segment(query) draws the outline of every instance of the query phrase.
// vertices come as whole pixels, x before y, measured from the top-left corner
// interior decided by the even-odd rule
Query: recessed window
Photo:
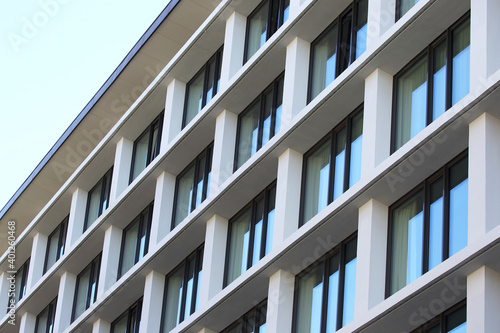
[[[152,203],[123,230],[120,260],[118,274],[118,279],[124,274],[148,253],[151,223],[153,208],[153,203]]]
[[[161,138],[163,119],[163,111],[134,142],[130,179],[129,183],[131,183],[154,159],[159,154],[160,150]]]
[[[296,278],[296,283],[293,331],[295,333],[315,332],[319,333],[334,332],[351,322],[354,317],[354,303],[357,257],[357,237],[350,237],[337,248],[301,273]]]
[[[101,254],[99,254],[77,277],[72,317],[72,322],[76,319],[96,301],[98,288],[98,284],[101,260]]]
[[[313,99],[322,91],[339,75],[366,50],[367,32],[367,24],[368,0],[355,0],[352,5],[348,7],[345,12],[332,23],[311,45],[311,64],[309,94],[309,102]]]
[[[167,333],[197,310],[198,302],[198,297],[202,271],[203,247],[200,247],[186,259],[171,273],[166,277],[165,294],[163,308],[162,328],[161,333]]]
[[[270,86],[266,88],[250,106],[239,116],[238,123],[235,164],[235,171],[242,165],[273,137],[280,130],[283,93],[283,75],[280,75]]]
[[[172,230],[181,222],[197,207],[205,200],[208,195],[212,163],[212,143],[177,177],[176,183],[172,226]]]
[[[15,277],[15,288],[14,292],[9,292],[9,299],[8,306],[12,304],[16,304],[23,298],[26,293],[27,289],[27,281],[30,262],[29,258],[25,263],[18,268]],[[7,312],[10,310],[7,308]]]
[[[468,17],[462,19],[439,38],[405,68],[395,76],[395,97],[393,117],[393,151],[397,150],[465,96],[469,93],[470,77],[470,21]]]
[[[54,325],[57,300],[56,297],[38,316],[37,315],[35,329],[35,333],[52,333]]]
[[[228,327],[220,333],[250,333],[248,332],[257,333],[266,333],[267,300],[262,302],[255,307]]]
[[[246,44],[244,62],[251,58],[260,48],[283,24],[287,20],[289,16],[290,0],[268,0],[263,2],[248,16],[247,23]]]
[[[139,333],[141,319],[142,303],[142,299],[141,299],[135,303],[117,319],[112,323],[111,328],[111,333]]]
[[[410,10],[419,0],[397,0],[396,3],[396,21],[398,20]]]
[[[88,227],[93,224],[98,217],[106,210],[109,205],[111,183],[112,173],[112,167],[97,183],[89,192],[88,195],[86,213],[84,227],[84,232]]]
[[[301,225],[309,220],[328,205],[336,199],[359,180],[361,176],[361,160],[363,121],[363,114],[362,107],[348,117],[330,133],[315,147],[304,156],[304,167],[302,193],[302,204]]]
[[[183,129],[218,92],[220,87],[220,78],[222,58],[222,48],[220,48],[202,68],[188,83],[186,89],[186,94],[183,120],[182,125]]]
[[[227,253],[225,286],[233,281],[267,254],[271,250],[274,224],[276,185],[272,184],[258,196],[232,219],[229,224]]]
[[[462,249],[467,246],[468,214],[468,155],[461,154],[458,158],[447,165],[390,208],[389,239],[388,286],[387,297],[393,294]]]
[[[47,245],[45,261],[44,268],[44,274],[51,268],[54,263],[58,261],[60,257],[64,254],[66,238],[67,228],[69,216],[63,220],[49,236]]]
[[[467,320],[466,301],[463,301],[458,304],[454,306],[450,309],[431,320],[410,333],[438,333],[442,332],[449,333],[467,333]]]

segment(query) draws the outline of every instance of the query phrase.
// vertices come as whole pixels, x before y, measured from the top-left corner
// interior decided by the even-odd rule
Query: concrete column
[[[279,270],[270,277],[268,295],[266,321],[266,332],[273,333],[287,333],[291,332],[293,319],[294,288],[295,276],[283,270]]]
[[[20,319],[19,328],[19,332],[26,333],[34,333],[36,328],[36,316],[30,313],[26,312]]]
[[[380,69],[377,69],[365,79],[365,94],[363,120],[362,160],[361,179],[370,177],[375,168],[390,155],[391,137],[392,105],[392,95],[393,77]]]
[[[470,51],[471,61],[470,76],[471,82],[470,91],[474,92],[478,90],[482,90],[482,86],[487,78],[496,71],[500,69],[500,42],[500,22],[497,17],[500,17],[500,2],[497,0],[475,0],[471,2],[471,38]]]
[[[211,330],[207,328],[205,328],[201,329],[198,333],[216,333],[216,332]]]
[[[45,262],[45,258],[47,246],[48,238],[45,234],[37,233],[33,239],[31,255],[30,260],[30,265],[28,274],[27,283],[28,289],[31,289],[41,278],[43,274],[43,270]]]
[[[276,196],[275,217],[272,248],[280,244],[298,228],[300,208],[301,181],[302,169],[303,155],[291,149],[287,149],[279,158],[278,162],[277,183]]]
[[[65,330],[70,325],[72,313],[76,283],[77,277],[73,273],[66,272],[61,276],[60,280],[56,310],[53,332],[61,332]]]
[[[235,73],[242,67],[244,54],[246,27],[246,17],[236,12],[234,12],[226,21],[225,36],[223,50],[223,59],[221,69],[221,73],[220,84],[221,90],[224,90],[228,85]]]
[[[388,218],[388,207],[373,199],[372,199],[359,208],[358,223],[357,256],[357,268],[355,294],[355,316],[362,318],[373,307],[381,302],[385,299],[385,278],[386,264],[387,242]]]
[[[175,185],[176,177],[164,171],[157,179],[156,183],[155,196],[150,237],[150,248],[154,247],[157,244],[168,234],[170,230],[173,211],[173,204],[175,192]]]
[[[215,194],[220,185],[228,178],[232,175],[234,166],[236,134],[237,130],[238,116],[228,110],[224,110],[217,118],[216,123],[212,163],[211,181],[209,185],[209,196]]]
[[[469,224],[468,235],[469,244],[479,239],[485,234],[500,224],[500,220],[498,217],[500,214],[500,193],[498,190],[500,187],[500,175],[498,171],[500,164],[500,151],[498,148],[500,144],[500,120],[488,113],[484,113],[469,125],[469,194],[468,198],[469,202],[468,217]]]
[[[168,145],[180,132],[182,128],[182,121],[184,110],[184,105],[186,89],[186,83],[183,82],[177,79],[173,79],[173,81],[168,85],[167,90],[165,108],[161,141],[160,154],[164,154],[166,152]]]
[[[497,312],[500,308],[500,273],[486,266],[483,266],[467,277],[467,332],[481,333],[496,332],[500,326],[500,317]]]
[[[111,324],[108,322],[102,319],[99,319],[93,323],[92,333],[110,333],[111,331]]]
[[[133,150],[133,141],[132,141],[123,137],[117,142],[116,148],[113,172],[110,193],[110,201],[115,201],[128,186],[130,177],[131,165]]]
[[[78,238],[82,235],[84,226],[84,221],[85,217],[88,194],[89,193],[79,188],[74,192],[73,192],[70,211],[68,223],[67,237],[66,242],[69,248],[73,247]]]
[[[310,48],[310,44],[304,40],[297,37],[287,46],[286,52],[285,71],[284,79],[283,100],[281,126],[280,125],[281,130],[291,124],[293,117],[303,109],[307,103],[307,99],[309,66],[303,64],[309,64]]]
[[[395,10],[396,6],[395,1],[397,0],[368,0],[368,11],[367,34],[367,50],[374,46],[374,44],[378,38],[384,34],[395,22]]]
[[[118,274],[118,269],[120,257],[121,245],[123,230],[115,226],[111,225],[105,232],[101,263],[99,279],[97,298],[101,297],[117,280]]]
[[[224,266],[226,255],[226,249],[228,230],[228,220],[225,219],[215,214],[207,223],[205,239],[203,262],[203,271],[200,291],[199,294],[199,304],[203,305],[209,302],[217,293],[221,291],[223,287],[224,271]]]
[[[162,313],[165,279],[165,275],[152,270],[146,277],[143,301],[142,306],[141,318],[140,333],[156,332],[160,332]]]

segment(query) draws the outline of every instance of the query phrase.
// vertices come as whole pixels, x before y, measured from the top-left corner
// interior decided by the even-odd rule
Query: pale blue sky
[[[0,16],[0,149],[2,153],[0,163],[0,209],[2,208],[110,75],[170,0],[24,0],[20,1],[3,1]]]

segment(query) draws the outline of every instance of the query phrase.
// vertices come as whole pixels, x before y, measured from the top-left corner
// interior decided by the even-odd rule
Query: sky
[[[14,1],[0,0],[0,206],[0,210],[18,189],[89,101],[108,78],[170,0],[30,0]]]

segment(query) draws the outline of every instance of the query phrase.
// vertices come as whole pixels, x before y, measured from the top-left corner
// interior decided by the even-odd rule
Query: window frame
[[[446,324],[447,322],[447,318],[451,315],[463,308],[467,309],[467,299],[464,299],[459,302],[430,320],[410,332],[411,333],[426,333],[430,329],[434,328],[438,324],[441,332],[447,332]],[[465,322],[467,324],[467,317]]]
[[[87,198],[85,216],[83,230],[84,233],[102,214],[109,206],[110,202],[111,183],[112,181],[113,167],[111,167],[103,176],[92,188],[88,193]],[[91,200],[90,200],[94,190],[96,190],[101,185],[101,192],[99,197],[97,218],[89,224],[89,216]]]
[[[57,303],[57,297],[56,297],[37,315],[35,325],[35,329],[34,333],[48,333],[53,332],[49,330],[50,326],[52,326],[52,329],[55,321],[55,315]],[[47,321],[47,322],[43,331],[38,329],[39,324],[40,316],[44,314],[46,310],[47,312],[48,310]]]
[[[260,321],[262,315],[266,316],[265,321],[267,324],[267,298],[266,298],[236,320],[228,326],[221,331],[221,333],[228,333],[240,324],[243,324],[243,332],[248,332],[244,329],[248,327],[248,321],[254,314],[255,318],[253,329],[251,332],[255,333],[259,333],[260,329],[254,324]],[[264,308],[266,312],[262,311]]]
[[[77,276],[76,280],[75,289],[73,300],[72,312],[71,317],[71,323],[78,319],[81,314],[77,317],[75,317],[76,313],[76,307],[78,299],[78,293],[80,282],[81,276],[89,270],[89,280],[87,288],[87,293],[85,296],[85,308],[82,314],[94,303],[97,298],[97,296],[99,285],[100,269],[102,257],[102,253],[99,253]],[[95,280],[95,295],[92,295],[92,288],[90,288]],[[94,302],[90,303],[92,298],[94,298]]]
[[[53,231],[48,238],[45,256],[44,266],[43,271],[43,275],[63,256],[66,249],[66,244],[67,230],[69,218],[68,214],[63,220]],[[59,236],[57,246],[56,259],[53,264],[49,268],[48,265],[49,256],[51,241],[52,237],[56,237],[54,236]]]
[[[126,329],[127,333],[139,333],[142,313],[142,305],[143,301],[142,297],[134,303],[111,323],[111,328],[109,332],[114,333],[116,323],[118,322],[125,317],[127,318],[127,324]],[[135,318],[135,328],[134,332],[129,332],[132,316],[130,315],[134,314],[134,310],[136,315]]]
[[[29,272],[30,260],[32,258],[28,258],[16,271],[15,275],[16,279],[15,283],[17,284],[17,279],[19,275],[19,270],[23,269],[22,270],[22,271],[20,279],[20,287],[16,289],[14,295],[8,297],[7,309],[7,313],[9,310],[9,306],[12,304],[16,304],[21,301],[26,294],[28,289],[27,282],[27,280]]]

